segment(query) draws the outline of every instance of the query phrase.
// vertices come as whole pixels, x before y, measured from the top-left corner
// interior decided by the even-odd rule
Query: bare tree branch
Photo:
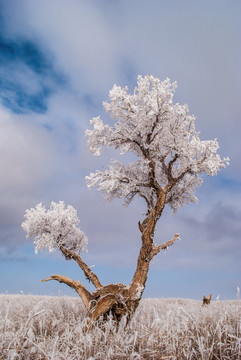
[[[177,239],[179,239],[179,234],[175,234],[173,238],[165,243],[155,247],[155,249],[154,247],[151,254],[151,258],[152,258],[162,250],[166,250],[169,247],[174,244]]]
[[[172,171],[172,167],[175,162],[178,158],[179,157],[178,153],[175,153],[175,154],[173,158],[169,163],[167,169],[168,176],[168,180],[171,181],[173,180]]]
[[[89,307],[90,303],[93,298],[91,294],[79,281],[75,281],[65,276],[55,274],[48,278],[41,280],[41,282],[46,282],[52,280],[56,280],[60,282],[60,283],[64,283],[75,290],[78,293],[87,309],[89,309]]]
[[[72,259],[76,261],[79,266],[83,271],[87,279],[91,281],[93,285],[97,288],[100,288],[104,286],[100,283],[100,282],[97,276],[90,268],[82,259],[78,254],[73,251],[68,249],[63,246],[61,246],[60,249],[61,251],[67,259]]]

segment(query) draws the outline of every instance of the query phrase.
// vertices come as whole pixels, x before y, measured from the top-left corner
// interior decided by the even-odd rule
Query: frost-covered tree
[[[195,129],[195,117],[189,114],[188,105],[173,104],[173,94],[176,88],[176,83],[170,83],[169,79],[162,81],[152,76],[138,76],[138,83],[133,94],[129,94],[127,87],[114,86],[109,95],[110,101],[103,104],[105,109],[110,115],[113,120],[113,125],[104,124],[98,116],[91,120],[92,129],[86,131],[89,147],[94,156],[99,156],[103,146],[110,147],[120,150],[121,155],[130,152],[135,155],[136,161],[125,165],[114,159],[106,170],[90,174],[86,179],[89,188],[96,186],[98,190],[102,191],[108,200],[116,198],[123,198],[125,205],[129,205],[136,195],[142,198],[146,206],[146,213],[144,219],[138,223],[141,236],[141,245],[136,268],[131,282],[128,286],[119,284],[102,285],[97,276],[80,256],[80,252],[86,248],[87,239],[77,226],[79,221],[75,210],[69,205],[66,209],[62,201],[58,204],[53,203],[48,211],[40,204],[34,209],[27,210],[25,216],[26,220],[22,225],[28,237],[34,237],[37,250],[47,247],[51,252],[54,248],[60,250],[66,259],[72,259],[76,261],[86,276],[96,288],[95,292],[91,293],[79,282],[61,275],[53,275],[49,278],[41,281],[55,280],[65,283],[77,291],[89,312],[91,319],[96,319],[111,312],[118,320],[124,315],[130,316],[135,310],[138,305],[144,291],[151,260],[162,250],[166,249],[178,239],[178,233],[170,240],[162,244],[155,244],[154,237],[156,225],[166,205],[170,206],[174,213],[183,205],[192,202],[196,203],[195,190],[202,182],[202,174],[216,175],[220,169],[225,167],[228,162],[228,158],[221,159],[217,152],[219,147],[217,140],[201,141]]]

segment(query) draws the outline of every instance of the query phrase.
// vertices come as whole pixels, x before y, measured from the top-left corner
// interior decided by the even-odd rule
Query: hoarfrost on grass
[[[146,299],[142,300],[132,320],[126,328],[124,318],[117,329],[111,316],[107,322],[102,324],[100,319],[95,327],[88,330],[87,313],[80,299],[67,297],[55,297],[23,295],[11,295],[1,294],[0,299],[0,359],[25,360],[52,359],[65,360],[84,359],[88,360],[119,359],[125,360],[130,359],[188,359],[192,360],[209,359],[237,360],[241,357],[240,344],[240,332],[241,304],[240,300],[212,302],[208,307],[201,307],[202,301],[178,299]]]

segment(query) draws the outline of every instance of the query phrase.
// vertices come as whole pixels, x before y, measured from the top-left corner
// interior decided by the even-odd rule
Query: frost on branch
[[[51,252],[55,249],[60,249],[62,246],[70,250],[72,250],[78,253],[86,249],[88,241],[87,238],[81,230],[77,226],[79,221],[76,210],[70,205],[65,208],[64,202],[56,203],[52,202],[49,210],[46,211],[46,209],[41,203],[25,212],[25,220],[22,225],[23,228],[26,232],[28,238],[33,237],[35,245],[35,252],[37,253],[39,249],[42,250],[46,247]]]
[[[137,161],[134,163],[130,163],[125,166],[118,161],[112,160],[108,170],[103,171],[98,171],[95,173],[91,173],[90,176],[86,177],[87,185],[90,188],[95,185],[98,189],[104,193],[107,200],[111,200],[116,197],[117,198],[125,198],[125,205],[128,205],[137,193],[141,196],[151,199],[152,197],[152,190],[149,186],[149,161]],[[139,181],[140,178],[143,181]]]
[[[135,300],[137,299],[141,299],[142,294],[144,290],[144,286],[143,286],[139,284],[138,284],[134,298]]]
[[[152,76],[138,76],[138,82],[133,94],[128,94],[128,88],[115,85],[109,94],[110,101],[103,104],[106,111],[110,113],[113,120],[113,126],[105,125],[99,117],[90,120],[94,129],[85,131],[90,149],[94,155],[99,156],[103,146],[119,149],[122,155],[129,151],[136,155],[138,160],[126,166],[114,160],[107,170],[92,173],[86,179],[89,188],[95,186],[104,193],[107,199],[124,198],[125,204],[129,204],[137,193],[147,202],[148,212],[152,210],[160,191],[166,193],[166,203],[175,211],[181,206],[189,202],[195,202],[199,200],[194,196],[195,188],[203,182],[201,176],[204,172],[208,175],[216,175],[220,169],[228,164],[228,158],[221,159],[217,152],[219,146],[217,140],[201,141],[195,129],[195,117],[189,114],[188,106],[173,102],[173,94],[177,86],[176,83],[171,84],[169,79],[162,81]]]

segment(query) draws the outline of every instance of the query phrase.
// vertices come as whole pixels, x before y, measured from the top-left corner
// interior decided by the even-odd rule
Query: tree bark
[[[175,243],[179,236],[176,233],[172,239],[158,246],[154,242],[154,234],[156,224],[161,215],[165,205],[166,197],[166,191],[158,189],[159,195],[153,209],[141,224],[139,221],[139,228],[142,234],[142,243],[138,258],[136,269],[129,287],[122,284],[112,284],[103,286],[97,276],[83,260],[80,256],[73,251],[62,246],[60,250],[66,258],[75,260],[84,273],[87,279],[92,282],[96,289],[92,294],[78,281],[75,281],[65,276],[59,275],[53,275],[49,278],[42,280],[43,282],[51,280],[56,280],[73,288],[79,295],[89,313],[89,317],[91,321],[97,321],[102,315],[105,320],[110,314],[119,322],[124,315],[128,322],[135,311],[141,299],[147,280],[150,263],[154,256],[162,250],[166,249]]]
[[[130,286],[130,291],[133,295],[142,288],[143,288],[141,295],[144,290],[146,282],[149,269],[150,263],[154,255],[153,251],[156,247],[154,243],[154,237],[155,227],[157,222],[160,217],[165,206],[166,194],[163,190],[159,191],[159,195],[156,202],[155,206],[151,212],[141,224],[139,224],[139,228],[142,233],[142,245],[139,254],[137,263],[137,267],[133,277],[132,282]]]
[[[64,283],[75,290],[78,293],[87,309],[89,309],[89,306],[93,298],[91,294],[79,281],[75,281],[65,276],[55,274],[48,278],[41,280],[41,282],[46,282],[52,280],[56,280],[60,282],[60,283]]]
[[[62,246],[61,245],[60,249],[66,259],[72,259],[76,261],[79,266],[83,271],[87,279],[91,281],[96,288],[100,288],[103,286],[96,275],[82,259],[78,254]]]

